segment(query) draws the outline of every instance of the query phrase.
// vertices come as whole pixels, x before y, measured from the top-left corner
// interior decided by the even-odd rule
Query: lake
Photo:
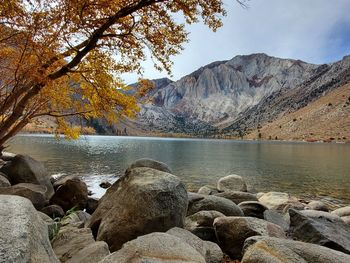
[[[119,176],[123,174],[128,165],[137,159],[146,157],[161,161],[169,165],[175,174],[181,178],[189,190],[195,190],[206,184],[215,184],[220,177],[231,174],[237,174],[244,177],[250,189],[258,191],[283,191],[302,197],[317,197],[333,204],[350,203],[350,144],[338,144],[283,142],[265,142],[201,139],[156,138],[134,137],[84,136],[75,141],[58,140],[48,135],[20,135],[12,139],[7,150],[11,152],[27,154],[44,163],[51,174],[65,174],[81,176],[96,196],[101,196],[104,190],[98,186],[101,181],[107,181],[114,182]]]

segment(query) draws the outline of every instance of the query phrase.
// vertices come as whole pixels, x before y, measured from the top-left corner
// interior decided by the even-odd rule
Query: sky
[[[144,72],[142,77],[152,79],[166,77],[177,80],[203,66],[212,62],[222,60],[228,60],[237,55],[245,55],[255,53],[264,53],[276,57],[297,59],[316,64],[330,63],[341,59],[344,55],[350,55],[350,0],[251,0],[247,2],[249,8],[243,8],[234,0],[224,0],[224,6],[227,11],[227,16],[223,18],[224,26],[214,33],[203,24],[188,25],[186,29],[190,32],[189,43],[185,44],[182,53],[173,58],[172,77],[165,72],[160,72],[154,69],[152,60],[148,59],[143,63]],[[135,74],[122,75],[127,84],[136,82],[139,76]]]

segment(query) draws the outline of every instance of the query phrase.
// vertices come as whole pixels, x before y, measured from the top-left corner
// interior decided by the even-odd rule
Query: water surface
[[[85,136],[76,141],[58,140],[51,136],[45,135],[21,135],[14,138],[10,143],[9,151],[28,154],[44,163],[51,174],[61,174],[78,175],[82,177],[96,195],[101,195],[104,191],[98,187],[99,182],[106,180],[113,182],[124,172],[128,165],[139,158],[147,157],[167,163],[172,169],[186,184],[189,190],[195,190],[206,184],[215,184],[220,177],[231,174],[238,174],[245,178],[250,188],[259,191],[284,191],[300,196],[308,195],[329,198],[336,203],[338,199],[345,203],[350,203],[350,144],[326,144],[283,142],[256,142],[221,140],[131,137]]]

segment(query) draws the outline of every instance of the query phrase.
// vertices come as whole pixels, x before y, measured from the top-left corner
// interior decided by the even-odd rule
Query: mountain
[[[188,134],[194,136],[241,136],[251,133],[264,125],[302,108],[326,95],[326,94],[350,81],[350,56],[345,57],[339,62],[321,65],[310,64],[299,60],[275,58],[262,53],[243,56],[237,56],[230,60],[215,62],[201,68],[175,82],[170,81],[167,85],[158,85],[155,80],[155,89],[148,94],[147,101],[141,106],[141,110],[136,119],[131,121],[133,129],[147,133],[169,133]]]

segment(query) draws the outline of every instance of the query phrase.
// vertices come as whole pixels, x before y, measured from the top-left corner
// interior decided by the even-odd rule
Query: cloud
[[[345,55],[350,54],[350,18],[349,14],[350,4],[349,0],[256,0],[250,0],[248,9],[241,8],[234,0],[224,0],[228,15],[223,20],[224,26],[214,34],[207,27],[201,24],[192,25],[187,27],[190,34],[190,42],[185,45],[185,50],[173,59],[173,79],[176,80],[206,64],[219,60],[227,60],[237,55],[263,52],[278,57],[300,59],[312,63],[319,64],[332,62],[340,59]],[[143,65],[145,69],[144,78],[157,78],[167,76],[165,72],[159,73],[153,67],[152,61],[146,61]],[[129,83],[137,80],[137,75],[133,74],[124,75],[125,80]]]

